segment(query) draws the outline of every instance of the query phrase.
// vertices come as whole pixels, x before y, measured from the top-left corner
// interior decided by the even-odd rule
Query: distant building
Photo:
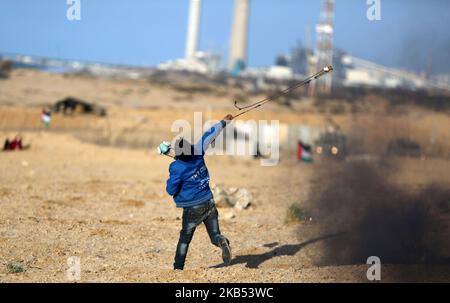
[[[187,37],[186,46],[185,59],[194,59],[196,52],[197,52],[200,28],[201,8],[202,0],[190,0],[190,7],[188,23]]]
[[[158,69],[163,70],[167,70],[186,71],[204,74],[210,74],[218,72],[220,67],[221,58],[219,55],[209,52],[204,52],[198,51],[198,45],[201,20],[201,12],[202,0],[190,0],[189,16],[188,20],[186,44],[185,57],[186,58],[173,60],[158,65]]]
[[[399,88],[415,90],[420,89],[431,88],[432,84],[426,80],[424,76],[415,73],[393,68],[386,67],[366,60],[347,55],[342,57],[341,63],[345,71],[345,78],[342,84],[348,87],[375,87],[392,89]]]
[[[343,83],[344,86],[353,87],[379,87],[383,86],[383,82],[380,76],[375,72],[373,72],[367,69],[347,69],[346,73],[346,77]]]
[[[291,68],[287,66],[283,66],[275,65],[277,66],[272,66],[267,69],[265,75],[268,78],[280,80],[290,80],[294,78],[294,74]]]
[[[220,67],[221,57],[216,54],[208,52],[196,52],[191,58],[185,59],[170,60],[170,61],[158,65],[158,69],[163,70],[169,70],[186,71],[199,73],[204,74],[213,74],[219,71]]]
[[[235,0],[235,5],[230,42],[231,42],[230,47],[228,65],[228,69],[234,73],[239,71],[245,69],[247,60],[247,43],[250,2],[250,0]]]

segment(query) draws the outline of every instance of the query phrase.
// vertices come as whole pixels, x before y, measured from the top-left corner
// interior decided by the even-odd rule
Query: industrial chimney
[[[322,10],[320,16],[319,22],[316,27],[316,58],[317,62],[315,66],[315,70],[319,70],[325,66],[333,64],[333,45],[334,23],[334,0],[322,0]],[[313,82],[309,91],[310,96],[314,96],[316,92],[330,94],[332,87],[332,76],[320,78],[317,82]]]
[[[201,0],[191,0],[190,5],[188,25],[187,40],[186,47],[186,51],[185,55],[186,59],[190,59],[194,58],[198,46],[199,34],[200,21],[201,13]]]
[[[231,37],[231,42],[229,54],[228,69],[232,70],[236,68],[244,67],[246,62],[247,56],[247,40],[248,30],[249,8],[250,0],[235,0],[234,18],[233,21]]]

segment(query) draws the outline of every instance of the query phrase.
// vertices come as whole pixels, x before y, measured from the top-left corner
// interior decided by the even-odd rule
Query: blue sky
[[[189,0],[81,0],[81,21],[69,22],[66,17],[67,0],[0,0],[0,52],[8,52],[125,64],[152,66],[170,59],[182,57],[184,53]],[[450,72],[450,44],[449,23],[450,1],[444,0],[381,0],[382,21],[369,22],[366,17],[367,0],[335,0],[335,45],[354,55],[387,65],[419,70],[425,69],[431,61],[435,72]],[[248,53],[250,66],[267,66],[272,64],[277,54],[288,52],[299,41],[305,42],[305,29],[308,25],[313,33],[312,37],[314,43],[314,27],[319,17],[321,0],[251,0]],[[220,52],[226,61],[234,0],[203,0],[200,49]]]

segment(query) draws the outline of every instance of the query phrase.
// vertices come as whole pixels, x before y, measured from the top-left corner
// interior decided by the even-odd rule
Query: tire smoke
[[[369,256],[379,256],[384,264],[450,264],[450,251],[448,241],[450,234],[450,187],[432,184],[422,188],[404,187],[388,182],[388,175],[391,168],[376,163],[355,163],[339,162],[318,169],[319,180],[311,192],[310,199],[313,216],[318,223],[321,233],[338,233],[338,236],[325,241],[320,259],[317,263],[321,266],[330,265],[364,264]]]

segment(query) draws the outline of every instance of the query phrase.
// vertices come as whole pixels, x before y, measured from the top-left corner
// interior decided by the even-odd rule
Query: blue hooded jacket
[[[205,203],[214,197],[213,196],[209,184],[209,175],[208,170],[204,161],[204,156],[207,149],[211,143],[220,133],[227,123],[223,120],[213,126],[203,135],[201,140],[198,143],[194,145],[194,156],[190,157],[188,161],[184,161],[177,159],[171,163],[169,169],[170,175],[167,181],[166,189],[167,193],[173,197],[177,207],[182,208],[190,207]]]

